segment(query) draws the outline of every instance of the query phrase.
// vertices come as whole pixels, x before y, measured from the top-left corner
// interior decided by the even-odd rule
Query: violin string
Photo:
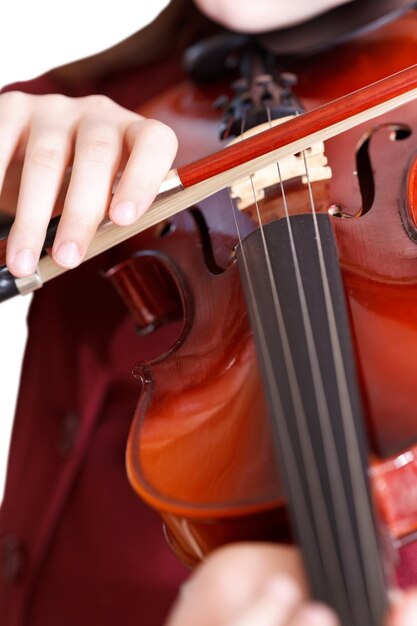
[[[337,331],[335,317],[324,259],[321,239],[316,217],[316,213],[311,184],[305,152],[302,151],[307,180],[310,202],[319,257],[320,269],[325,297],[325,303],[334,362],[345,433],[348,437],[348,446],[347,450],[351,475],[355,477],[355,469],[362,467],[359,449],[352,429],[353,419],[353,411],[350,401],[345,370]],[[282,194],[286,220],[289,230],[289,234],[297,281],[303,315],[303,319],[317,404],[320,416],[325,415],[326,427],[322,431],[323,437],[328,441],[329,436],[333,439],[332,429],[328,430],[329,412],[322,379],[320,372],[315,344],[313,335],[296,251],[279,163],[277,163],[278,172]],[[278,409],[278,415],[282,414],[282,405],[278,390],[274,381],[273,370],[265,335],[262,330],[262,323],[259,311],[257,307],[244,247],[241,245],[242,255],[255,317],[255,322],[261,342],[261,349],[267,368],[267,375],[274,398],[274,402]],[[260,226],[272,291],[276,291],[272,274],[272,267],[267,246],[252,177],[250,179]],[[286,366],[289,373],[289,381],[292,377],[294,382],[290,385],[294,408],[296,415],[301,416],[299,408],[302,403],[295,371],[291,372],[294,368]],[[358,500],[354,489],[354,494],[358,511],[360,511],[365,501],[365,509],[370,511],[367,491],[364,479],[363,473],[359,468],[359,475],[357,470],[355,484],[359,483],[362,488],[359,498],[361,505],[358,509]],[[372,516],[365,513],[364,517],[368,531],[368,541],[371,534],[371,541],[375,541],[372,523],[369,527],[369,517],[372,521]],[[324,446],[324,449],[330,451],[330,456],[336,457],[337,475],[342,471],[337,461],[336,446]],[[235,208],[229,191],[229,196],[238,233],[239,243],[242,244],[242,239],[235,212]],[[351,424],[346,424],[346,398],[348,402]],[[356,546],[356,542],[345,541],[341,540],[340,545]],[[354,436],[354,454],[350,455],[351,449],[349,444]],[[335,467],[334,463],[335,459],[327,459],[327,465]],[[366,544],[360,532],[362,552]],[[275,307],[278,311],[276,298],[278,294],[274,293],[273,298]],[[245,122],[242,118],[241,132],[244,132]],[[304,450],[312,445],[310,440],[309,444],[304,443]],[[307,464],[313,467],[308,460],[311,454],[306,454]],[[346,511],[347,501],[344,492],[344,507]],[[349,515],[345,515],[342,520],[350,520]],[[300,435],[306,430],[298,427]],[[334,487],[335,482],[330,481],[330,486]],[[368,572],[368,579],[373,572]],[[352,580],[361,579],[354,576]],[[334,488],[332,493],[339,492]],[[277,319],[279,328],[279,313]],[[270,110],[268,114],[270,123]],[[290,353],[290,360],[292,363],[292,357]],[[348,534],[354,533],[352,529]],[[336,474],[332,473],[333,479]],[[306,420],[305,413],[303,419]],[[378,602],[379,598],[374,598]]]
[[[296,260],[295,264],[298,268],[298,272],[296,271],[299,293],[304,294],[299,299],[304,300],[304,311],[303,318],[307,337],[310,336],[309,346],[310,362],[314,361],[316,366],[315,368],[311,362],[313,376],[315,379],[316,399],[318,406],[325,407],[325,412],[328,416],[328,409],[323,386],[322,381],[318,383],[317,375],[314,377],[314,372],[319,372],[318,362],[314,342],[311,344],[312,333],[310,321],[308,317],[308,310],[303,289],[300,290],[300,284],[302,284],[298,261],[295,251],[294,243],[291,226],[289,220],[289,215],[279,164],[277,164],[281,187],[283,192],[283,200],[286,212],[287,224],[289,224],[289,233],[291,241],[292,252],[293,256]],[[307,463],[316,470],[316,471],[306,473],[310,478],[317,474],[316,465],[312,465],[311,454],[308,450],[311,446],[311,440],[307,443],[306,439],[302,435],[306,432],[306,428],[300,427],[300,417],[306,424],[306,418],[304,412],[300,395],[292,358],[288,343],[288,336],[286,340],[282,341],[285,347],[284,353],[286,353],[287,369],[289,373],[289,377],[292,397],[295,412],[298,417],[299,431],[301,440],[304,438],[303,448],[307,458]],[[277,316],[278,327],[280,330],[282,340],[283,340],[282,329],[286,327],[282,317],[282,313],[272,274],[272,266],[264,233],[262,221],[256,199],[256,194],[253,185],[253,178],[251,178],[251,183],[261,231],[271,286],[273,293],[273,298]],[[322,555],[329,555],[328,544],[327,540],[325,547],[322,546]],[[239,231],[233,204],[231,199],[232,208],[236,224],[238,230],[239,240],[241,243],[241,236]],[[246,273],[249,279],[248,282],[250,285],[250,274],[247,265],[246,257],[243,262],[246,267]],[[256,302],[253,291],[251,288],[253,304]],[[267,347],[265,341],[264,351],[268,355]],[[272,365],[268,354],[269,370]],[[323,528],[323,525],[319,523],[316,528]],[[268,376],[272,380],[272,371]],[[349,520],[349,516],[347,515],[343,518]],[[242,123],[242,133],[244,129],[244,123]],[[244,246],[241,247],[244,255]],[[317,522],[317,509],[315,512]],[[332,445],[328,447],[332,451]],[[268,116],[271,124],[269,111]],[[311,480],[310,482],[310,488],[312,488]],[[257,324],[259,327],[260,319]],[[263,333],[259,334],[264,337]],[[275,389],[276,393],[279,390]],[[305,167],[307,165],[305,160]],[[343,540],[341,544],[343,547]],[[314,491],[317,492],[313,487]]]
[[[297,280],[298,291],[303,312],[303,322],[305,330],[319,418],[322,423],[322,433],[328,445],[323,446],[327,454],[331,455],[331,459],[326,456],[327,465],[332,467],[332,479],[330,483],[335,501],[339,501],[343,505],[335,507],[339,520],[338,530],[340,542],[345,562],[345,568],[351,581],[358,581],[357,590],[361,594],[363,590],[360,581],[361,573],[359,556],[355,551],[349,550],[349,546],[356,546],[352,525],[348,523],[350,519],[346,494],[341,476],[341,469],[337,458],[333,432],[330,425],[330,417],[322,379],[320,372],[316,349],[307,305],[294,241],[279,163],[277,165],[285,210]],[[268,249],[263,231],[263,227],[252,179],[251,183],[261,231],[271,286],[273,292],[274,305],[277,312],[279,307],[272,271],[272,266],[270,262]],[[315,207],[305,153],[302,153],[309,187],[310,202],[312,207],[312,212],[315,216]],[[307,460],[311,469],[317,467],[311,463],[311,455],[307,454]],[[318,231],[317,219],[316,224],[316,241],[321,243]],[[294,367],[289,367],[292,357],[286,364],[290,374]],[[299,428],[300,437],[305,432],[305,428]],[[292,388],[293,404],[296,397]],[[270,112],[268,109],[268,118],[271,126]],[[294,371],[289,379],[294,381]],[[347,533],[351,541],[346,541]],[[325,428],[323,428],[323,417],[325,421]],[[282,327],[279,322],[278,314],[278,327]],[[334,480],[335,474],[336,470],[337,480]],[[299,416],[303,414],[295,412]],[[338,497],[342,494],[342,498]]]
[[[351,478],[353,487],[352,491],[355,503],[356,515],[359,520],[359,537],[363,557],[362,561],[366,571],[365,582],[373,614],[378,615],[381,599],[378,592],[380,573],[378,566],[373,561],[372,554],[379,551],[374,530],[373,518],[366,480],[362,468],[361,456],[354,426],[354,416],[348,386],[347,379],[337,327],[336,318],[330,291],[329,279],[324,258],[322,242],[317,221],[317,215],[307,163],[305,151],[302,151],[307,180],[308,190],[316,240],[328,323],[335,369],[345,440],[347,444],[347,453]],[[367,551],[372,558],[366,558]]]
[[[332,581],[338,581],[335,587],[339,592],[339,598],[333,598],[339,607],[347,603],[342,599],[343,579],[336,553],[336,549],[332,540],[331,525],[325,504],[316,462],[311,441],[308,435],[307,422],[290,346],[282,311],[273,274],[272,265],[264,231],[262,219],[257,201],[252,178],[250,178],[251,186],[259,224],[265,256],[276,317],[277,325],[283,347],[285,364],[288,372],[290,391],[298,428],[299,436],[303,451],[304,458],[307,458],[311,470],[305,474],[311,493],[317,494],[317,498],[312,498],[312,509],[315,520],[322,557],[327,563],[326,570],[331,577]],[[272,125],[269,108],[268,117],[270,126]],[[332,549],[329,551],[329,542],[332,542]],[[254,305],[256,301],[253,295],[252,300]],[[283,416],[283,412],[276,414]],[[273,377],[272,371],[269,377]],[[304,515],[302,519],[307,519]]]
[[[262,321],[262,317],[256,299],[248,261],[238,218],[238,211],[233,201],[230,188],[228,188],[229,198],[239,244],[252,307],[257,334],[260,342],[260,347],[268,381],[273,406],[277,415],[284,415],[282,403],[275,376]],[[285,420],[280,434],[283,438],[282,446],[286,466],[289,470],[287,478],[292,492],[296,500],[295,505],[302,513],[303,519],[308,519],[308,508],[303,490],[299,489],[301,479],[297,465],[295,461],[296,457],[289,431]],[[320,557],[312,532],[312,526],[308,524],[309,543],[310,549],[315,553],[311,556],[318,565],[322,568]],[[245,129],[246,118],[242,115],[241,128],[241,138]],[[320,576],[324,579],[323,570]]]
[[[308,422],[303,403],[285,323],[273,273],[271,260],[258,203],[251,178],[254,201],[258,218],[267,267],[269,281],[273,299],[277,326],[283,349],[284,359],[287,372],[290,392],[296,420],[297,430],[306,464],[308,470],[305,476],[311,493],[315,494],[311,501],[320,547],[321,558],[328,563],[326,570],[332,581],[338,581],[334,587],[340,591],[339,599],[333,598],[336,605],[340,607],[345,605],[345,610],[348,610],[347,605],[342,595],[343,585],[343,579],[331,530],[331,525],[324,499],[324,495],[319,475],[311,439],[308,434]],[[280,424],[287,424],[283,413],[276,415],[281,416]],[[309,525],[308,521],[305,525]]]
[[[360,586],[360,579],[357,575],[360,567],[359,555],[350,546],[355,546],[353,529],[350,520],[347,498],[342,478],[342,474],[331,424],[331,420],[319,364],[318,357],[303,284],[291,224],[289,217],[288,207],[285,207],[285,213],[294,265],[306,340],[306,343],[317,407],[324,452],[328,475],[331,479],[329,484],[334,502],[339,504],[335,507],[335,513],[337,520],[336,531],[339,537],[339,544],[341,548],[345,571],[349,580],[358,580]],[[281,175],[279,172],[281,189],[284,199],[285,193]],[[353,601],[351,597],[350,602],[350,607]],[[349,589],[346,590],[349,596]]]
[[[360,579],[357,575],[360,571],[360,556],[349,546],[355,546],[353,526],[350,522],[349,509],[333,432],[331,425],[331,419],[318,359],[317,351],[302,278],[299,261],[292,228],[286,195],[279,162],[276,162],[290,245],[298,292],[309,361],[321,430],[324,451],[328,474],[333,478],[329,482],[333,500],[340,503],[334,508],[338,523],[336,527],[339,537],[339,545],[341,546],[342,556],[349,579],[355,580],[360,586]],[[316,469],[314,452],[310,453],[306,458],[311,471]],[[304,413],[305,426],[298,425],[300,436],[307,428],[307,419]],[[269,124],[273,124],[268,110]],[[310,446],[312,446],[311,439],[307,437]],[[305,159],[305,166],[308,174],[308,167]],[[310,462],[313,456],[314,462]]]
[[[292,400],[297,423],[298,432],[303,451],[303,455],[309,468],[306,476],[311,493],[319,494],[318,503],[314,497],[312,503],[323,559],[325,555],[329,561],[327,571],[332,578],[332,582],[338,579],[337,589],[343,589],[343,582],[336,553],[336,549],[332,540],[332,550],[329,550],[329,542],[332,535],[330,531],[331,525],[328,516],[324,519],[323,515],[327,514],[315,457],[311,440],[308,435],[307,419],[302,402],[290,346],[272,268],[272,264],[252,178],[250,179],[261,234],[278,328],[282,344]],[[343,483],[336,453],[336,448],[330,424],[330,418],[323,384],[318,364],[318,360],[297,255],[279,163],[277,163],[278,173],[282,194],[291,249],[297,280],[297,284],[308,347],[309,356],[319,416],[325,415],[327,428],[323,429],[327,433],[325,449],[329,449],[332,459],[326,463],[332,466],[332,477],[336,471],[338,480],[331,483],[333,490],[333,495],[336,501],[343,490]],[[345,532],[344,536],[349,535],[353,541],[353,529],[346,527],[345,521],[349,521],[347,501],[345,501],[344,514],[339,521]],[[349,552],[344,555],[350,566],[351,574],[355,575],[357,571],[358,558],[352,573],[352,563]],[[266,107],[269,125],[272,126],[270,109]],[[338,606],[342,606],[339,601]]]
[[[283,408],[279,391],[274,373],[267,341],[262,322],[262,317],[259,310],[246,254],[236,213],[236,210],[229,187],[229,198],[236,228],[249,292],[260,349],[265,366],[265,370],[271,395],[271,400],[277,415],[283,415]],[[281,434],[283,439],[282,452],[285,458],[284,461],[287,468],[289,468],[287,479],[295,501],[295,505],[302,515],[304,519],[308,519],[308,509],[304,492],[299,487],[301,480],[296,462],[296,457],[287,424],[284,422]],[[312,557],[320,568],[321,566],[320,555],[313,537],[312,530],[312,526],[308,525],[306,530],[309,534],[309,548],[313,553]],[[322,571],[321,576],[325,577]]]

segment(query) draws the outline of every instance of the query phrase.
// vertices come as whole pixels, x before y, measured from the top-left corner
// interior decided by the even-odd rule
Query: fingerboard
[[[336,609],[343,626],[381,626],[387,605],[383,571],[367,478],[368,453],[343,283],[331,224],[327,215],[299,215],[270,223],[249,235],[237,248],[237,257],[247,305],[253,329],[266,395],[268,399],[278,465],[285,485],[294,532],[302,550],[313,596]]]

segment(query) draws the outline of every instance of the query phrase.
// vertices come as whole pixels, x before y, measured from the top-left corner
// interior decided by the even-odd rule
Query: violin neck
[[[331,224],[327,215],[300,215],[267,224],[248,236],[238,247],[237,256],[269,406],[281,475],[284,479],[295,536],[302,550],[313,596],[336,609],[343,626],[381,626],[387,606],[386,591],[367,477],[368,454],[343,285]]]

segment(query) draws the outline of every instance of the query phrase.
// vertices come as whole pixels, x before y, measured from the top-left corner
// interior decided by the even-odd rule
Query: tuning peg
[[[298,78],[296,74],[289,72],[283,72],[279,74],[278,80],[282,87],[289,91],[291,91],[294,86],[298,83]]]

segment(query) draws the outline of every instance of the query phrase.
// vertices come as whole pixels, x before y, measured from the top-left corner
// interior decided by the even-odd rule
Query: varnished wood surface
[[[274,474],[262,389],[234,265],[219,277],[209,272],[201,253],[201,243],[191,247],[185,235],[192,223],[181,217],[177,233],[159,244],[184,275],[194,314],[179,344],[155,362],[138,365],[136,372],[142,380],[142,392],[129,442],[128,461],[130,480],[139,494],[160,511],[167,527],[170,541],[183,560],[191,564],[218,545],[230,540],[288,538],[279,479]],[[417,526],[417,510],[409,499],[406,514],[380,497],[380,485],[405,498],[408,483],[392,471],[398,457],[414,446],[417,436],[415,425],[415,383],[417,372],[417,268],[417,246],[407,235],[401,215],[407,169],[416,151],[417,106],[413,104],[326,142],[326,152],[334,175],[328,183],[320,183],[318,209],[325,212],[334,203],[352,216],[360,213],[362,206],[356,159],[356,148],[372,133],[368,151],[376,191],[371,209],[361,218],[333,220],[344,278],[367,424],[373,448],[374,486],[378,509],[394,537],[405,536]],[[417,61],[416,18],[413,14],[390,26],[332,54],[327,66],[322,57],[303,63],[300,73],[299,91],[310,108]],[[187,130],[183,96],[193,103],[190,125],[197,130],[198,145],[193,147],[192,132],[188,132],[177,162],[184,163],[217,147],[210,95],[205,103],[203,88],[192,88],[189,94],[181,85],[172,90],[163,103],[151,102],[146,111],[148,115],[154,105],[164,121],[179,130]],[[203,209],[215,250],[227,262],[227,241],[235,237],[227,203],[219,198],[216,205]],[[288,188],[289,212],[309,211],[306,187],[293,182]],[[268,218],[283,216],[282,202],[277,188],[261,205]],[[411,128],[411,134],[400,141],[393,141],[393,130],[399,123]],[[202,131],[207,131],[207,141],[202,140]]]

